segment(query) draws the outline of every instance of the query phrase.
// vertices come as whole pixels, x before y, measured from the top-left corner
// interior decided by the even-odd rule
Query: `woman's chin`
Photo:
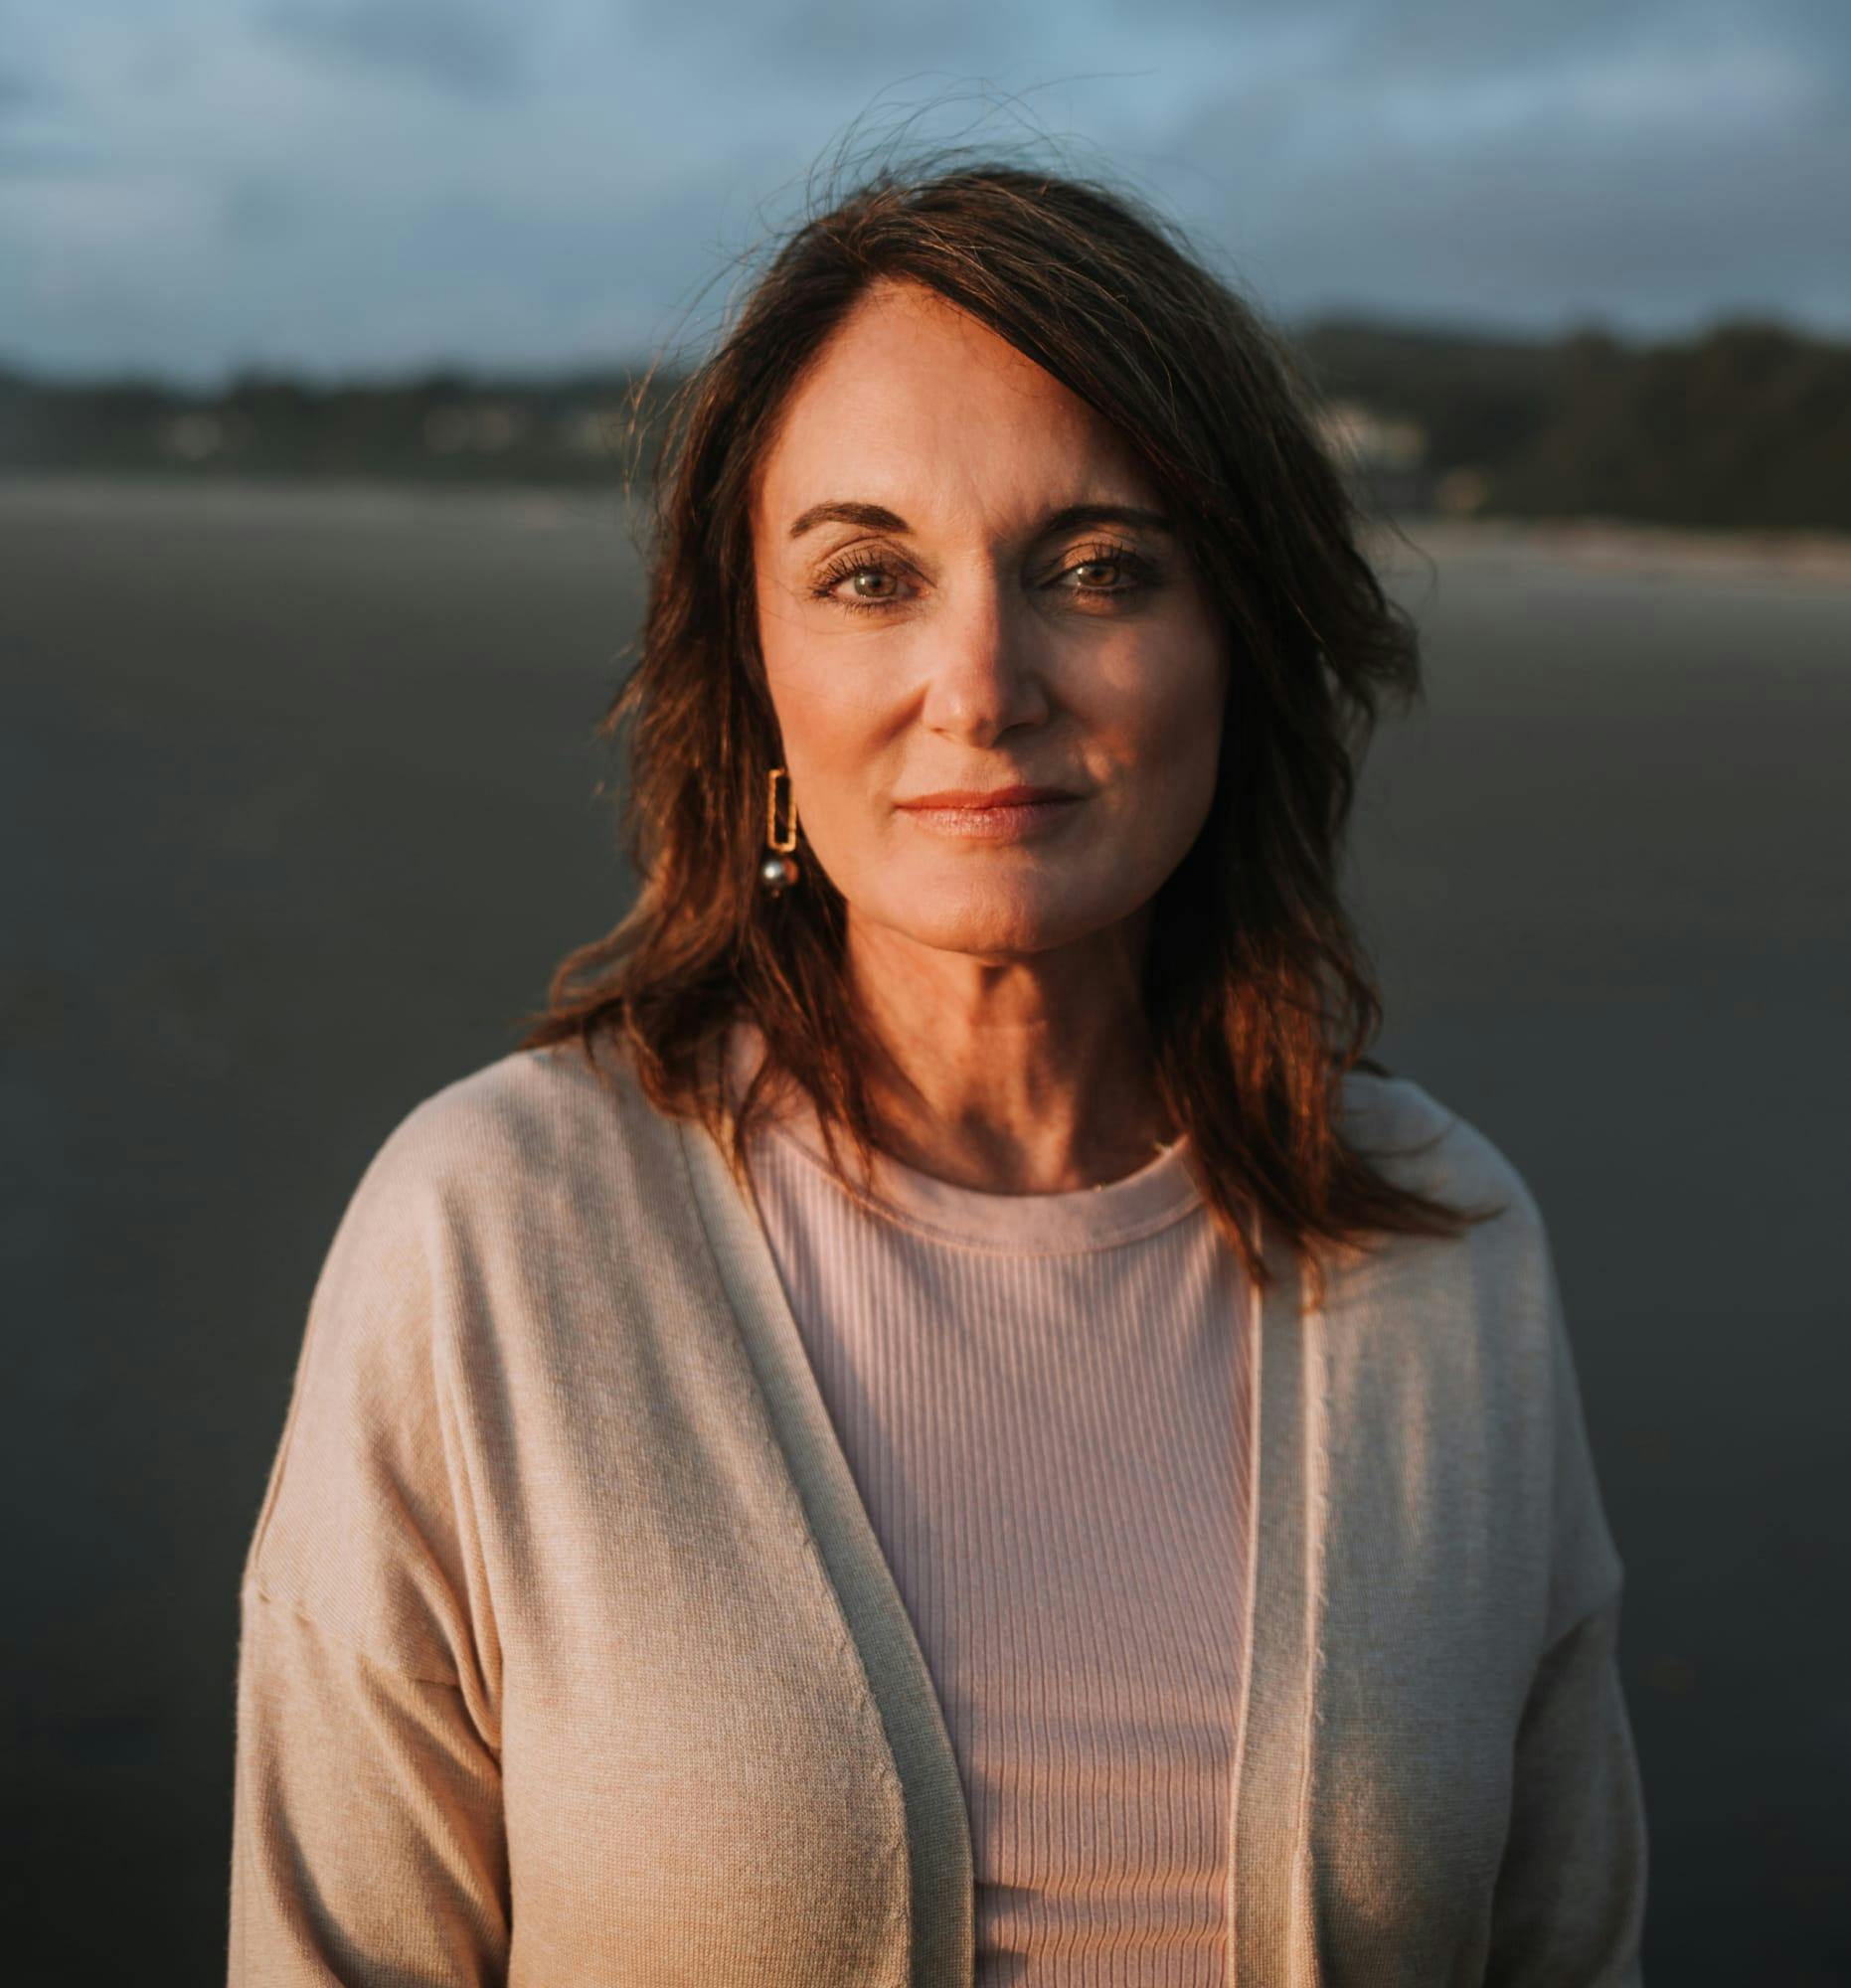
[[[1106,912],[1067,892],[993,891],[920,894],[907,902],[870,911],[870,920],[920,945],[1000,963],[1033,956],[1076,942],[1114,922],[1124,912]]]

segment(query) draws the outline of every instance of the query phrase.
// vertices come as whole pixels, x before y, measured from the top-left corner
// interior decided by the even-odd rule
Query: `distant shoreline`
[[[1851,534],[1708,529],[1654,525],[1614,519],[1456,518],[1412,514],[1391,520],[1388,529],[1373,528],[1367,536],[1372,556],[1391,567],[1397,566],[1397,537],[1434,558],[1495,555],[1501,551],[1549,556],[1577,566],[1638,574],[1655,571],[1671,575],[1814,580],[1831,585],[1851,585]]]
[[[74,471],[0,471],[0,508],[79,510],[104,517],[169,505],[232,522],[254,522],[264,510],[373,524],[425,517],[440,507],[528,530],[589,525],[613,527],[633,538],[642,521],[616,484],[438,481],[411,478],[191,476],[152,471],[108,474]],[[1851,534],[1685,528],[1607,519],[1463,518],[1421,513],[1371,523],[1365,538],[1370,555],[1386,571],[1399,572],[1422,559],[1540,557],[1587,569],[1695,578],[1796,580],[1851,586]]]

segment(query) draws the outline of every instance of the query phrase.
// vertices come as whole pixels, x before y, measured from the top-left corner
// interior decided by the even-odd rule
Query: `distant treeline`
[[[1851,530],[1851,346],[1768,324],[1731,323],[1686,341],[1638,344],[1594,331],[1552,342],[1326,321],[1299,331],[1295,341],[1324,408],[1325,429],[1367,489],[1391,508],[1537,517],[1599,516],[1716,527]],[[122,472],[160,469],[204,475],[365,476],[615,483],[626,471],[646,475],[672,377],[619,370],[542,379],[447,372],[371,384],[314,385],[276,374],[246,373],[221,392],[201,394],[145,379],[59,384],[0,369],[0,470]]]
[[[441,372],[395,380],[318,385],[275,373],[246,372],[220,392],[196,393],[150,379],[55,383],[0,369],[0,470],[115,473],[154,470],[197,474],[301,478],[340,477],[613,483],[629,468],[646,465],[660,424],[656,417],[675,380],[659,375],[616,371],[539,378]]]
[[[1412,424],[1424,437],[1418,480],[1427,503],[1447,510],[1537,517],[1594,516],[1700,526],[1778,530],[1851,529],[1851,344],[1821,340],[1773,324],[1730,323],[1687,341],[1633,345],[1595,331],[1547,343],[1332,322],[1312,327],[1297,339],[1314,384],[1327,400],[1354,403],[1381,420]]]

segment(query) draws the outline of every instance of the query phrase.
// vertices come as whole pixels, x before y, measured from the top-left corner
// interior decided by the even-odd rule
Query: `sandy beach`
[[[192,1984],[223,1977],[238,1574],[279,1433],[311,1284],[348,1193],[387,1130],[421,1096],[506,1051],[565,948],[613,924],[629,895],[593,727],[620,679],[640,595],[623,506],[589,493],[0,482],[8,912],[0,926],[7,1249],[16,1320],[4,1454],[14,1496],[20,1718],[14,1776],[26,1979]],[[1851,552],[1841,543],[1430,522],[1383,545],[1384,568],[1424,628],[1430,680],[1425,708],[1385,729],[1356,812],[1354,894],[1389,1001],[1381,1057],[1491,1136],[1523,1171],[1551,1226],[1607,1512],[1629,1574],[1621,1655],[1653,1828],[1647,1978],[1689,1984],[1851,1980],[1851,1915],[1844,1905],[1851,1709],[1842,1660],[1851,1506],[1841,1424],[1851,1354],[1839,1236],[1850,1108]]]

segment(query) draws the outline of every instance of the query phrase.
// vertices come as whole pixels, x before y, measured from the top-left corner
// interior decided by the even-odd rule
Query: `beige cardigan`
[[[518,1052],[426,1099],[389,1137],[356,1189],[316,1288],[284,1433],[250,1553],[242,1596],[230,1983],[270,1984],[967,1988],[973,1897],[966,1811],[932,1684],[808,1367],[755,1212],[705,1132],[661,1118],[607,1056],[601,1079],[574,1052]],[[1338,1272],[1321,1310],[1304,1309],[1286,1257],[1261,1315],[1249,1691],[1237,1749],[1231,1912],[1239,1984],[1634,1984],[1646,1864],[1641,1795],[1614,1656],[1622,1572],[1599,1501],[1545,1231],[1521,1178],[1484,1139],[1408,1081],[1354,1075],[1343,1099],[1352,1132],[1408,1179],[1509,1211],[1457,1241],[1399,1239]]]

